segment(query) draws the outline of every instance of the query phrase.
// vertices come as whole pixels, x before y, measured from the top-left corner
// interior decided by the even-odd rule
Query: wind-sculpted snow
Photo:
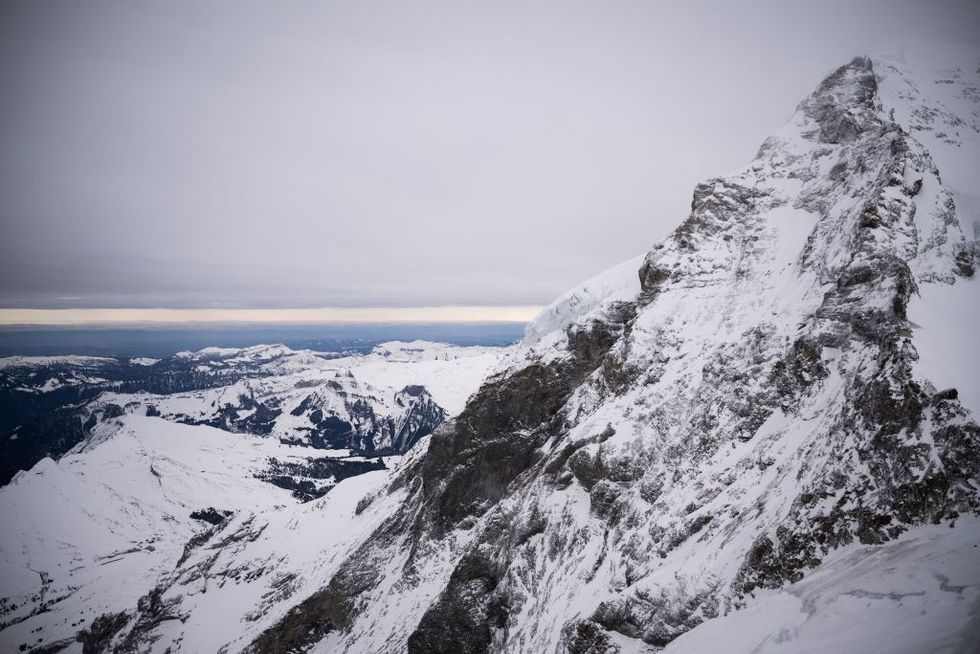
[[[935,296],[973,297],[977,250],[967,207],[978,184],[977,93],[979,55],[950,70],[889,59],[857,58],[828,76],[743,171],[696,186],[690,214],[669,237],[636,262],[633,281],[616,269],[573,291],[548,308],[457,415],[443,424],[390,473],[377,472],[369,489],[345,482],[316,502],[221,523],[205,536],[138,603],[91,626],[86,637],[122,651],[521,652],[610,652],[697,651],[732,627],[731,652],[787,643],[789,649],[874,642],[876,625],[839,617],[858,600],[885,621],[916,632],[903,643],[969,648],[971,612],[953,601],[976,602],[979,563],[966,546],[980,539],[980,426],[948,381],[969,379],[942,349],[919,361],[920,327],[911,318]],[[965,340],[955,352],[976,364],[974,343]],[[774,611],[770,631],[755,618],[762,611]],[[943,316],[922,329],[937,334]],[[922,591],[905,603],[891,598]],[[337,515],[350,532],[337,534]],[[840,631],[835,642],[821,628]]]
[[[642,256],[622,263],[588,281],[557,299],[544,309],[525,329],[525,341],[533,343],[550,333],[563,330],[583,316],[603,304],[618,300],[632,300],[639,291],[639,282],[636,272],[642,260]]]
[[[859,654],[882,651],[891,654],[920,654],[924,652],[976,652],[980,639],[974,610],[980,598],[980,568],[977,564],[976,517],[962,519],[952,532],[947,525],[916,527],[889,543],[874,545],[851,544],[834,552],[800,581],[778,590],[760,592],[749,600],[745,609],[707,623],[673,641],[663,650],[664,654],[702,654],[706,652],[810,653]]]

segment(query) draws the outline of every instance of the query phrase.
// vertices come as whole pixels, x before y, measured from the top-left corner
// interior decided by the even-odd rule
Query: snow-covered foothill
[[[99,436],[56,461],[46,458],[0,491],[0,574],[4,595],[0,650],[16,652],[21,644],[34,644],[36,627],[43,626],[44,642],[73,640],[80,627],[99,615],[129,609],[178,563],[189,540],[210,526],[191,517],[191,513],[210,508],[232,512],[236,520],[247,520],[262,512],[278,512],[299,503],[289,493],[255,477],[267,467],[270,456],[283,461],[306,461],[318,452],[284,445],[274,440],[226,432],[206,426],[189,426],[151,417],[129,415],[112,425],[103,425]]]

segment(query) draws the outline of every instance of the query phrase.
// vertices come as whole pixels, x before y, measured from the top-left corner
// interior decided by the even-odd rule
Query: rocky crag
[[[342,519],[359,526],[344,547],[289,555],[271,555],[282,516],[229,519],[123,620],[110,621],[117,635],[99,638],[120,651],[195,649],[215,639],[228,651],[519,652],[656,651],[710,620],[740,610],[759,592],[795,584],[841,548],[887,544],[924,524],[976,529],[980,495],[980,437],[974,388],[960,386],[953,361],[926,357],[932,299],[954,298],[946,307],[975,301],[977,247],[972,228],[980,139],[979,59],[954,69],[860,56],[829,75],[743,171],[696,186],[689,217],[634,267],[620,267],[555,301],[528,330],[528,337],[454,419],[443,424],[384,483],[343,508],[327,504],[309,521]],[[262,597],[214,617],[216,596]],[[975,348],[960,355],[976,363]]]

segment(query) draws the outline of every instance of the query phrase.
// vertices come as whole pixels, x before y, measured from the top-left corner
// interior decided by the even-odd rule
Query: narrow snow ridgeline
[[[134,604],[83,624],[91,651],[546,652],[975,651],[980,641],[980,518],[980,430],[974,321],[978,302],[976,222],[980,216],[980,52],[937,63],[911,52],[905,57],[855,59],[826,78],[743,171],[696,186],[689,218],[645,256],[566,295],[528,327],[526,339],[454,417],[425,439],[393,470],[348,479],[321,500],[276,510],[255,506],[190,539],[177,564]]]

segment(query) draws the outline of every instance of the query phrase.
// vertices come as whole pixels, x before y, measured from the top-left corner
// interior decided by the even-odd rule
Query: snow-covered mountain
[[[233,431],[271,436],[285,443],[306,445],[322,449],[348,449],[362,453],[404,453],[441,423],[450,412],[458,412],[470,393],[474,391],[501,354],[501,348],[461,347],[420,341],[382,343],[367,354],[329,359],[310,351],[293,351],[281,346],[261,347],[236,350],[209,348],[196,353],[180,353],[176,356],[193,362],[198,371],[214,373],[247,365],[264,373],[226,386],[184,393],[123,395],[106,392],[91,408],[94,412],[110,404],[127,413],[145,413],[188,424],[205,424]]]
[[[975,224],[980,216],[980,52],[927,52],[854,60],[827,76],[744,170],[696,186],[689,217],[644,256],[601,275],[550,305],[459,411],[390,468],[341,481],[322,499],[280,507],[207,505],[238,511],[190,537],[180,552],[141,577],[140,598],[107,599],[93,584],[93,610],[63,581],[68,600],[46,595],[47,607],[0,630],[0,644],[58,644],[90,651],[415,652],[974,651],[979,643],[975,609],[980,601],[980,448],[978,362],[973,331],[980,301]],[[332,378],[322,369],[310,376],[281,406],[295,407]],[[125,414],[112,437],[94,447],[92,455],[151,418]],[[73,567],[66,554],[51,554],[44,571]],[[352,372],[359,383],[370,384],[371,362]],[[29,557],[21,566],[22,588],[36,567]],[[114,405],[146,412],[145,398]],[[6,502],[33,471],[0,493]],[[154,477],[146,463],[122,466]],[[438,383],[424,384],[439,405]],[[377,360],[402,357],[401,345]]]
[[[75,636],[98,615],[120,613],[130,608],[225,523],[240,516],[247,525],[259,515],[309,511],[303,503],[328,494],[327,506],[358,501],[363,491],[377,485],[402,454],[459,408],[505,352],[503,348],[463,347],[418,341],[383,343],[365,355],[338,356],[274,346],[182,352],[170,359],[133,362],[91,357],[13,357],[0,360],[5,383],[23,396],[49,396],[55,379],[64,387],[77,384],[76,401],[59,408],[68,423],[78,425],[81,440],[56,460],[46,457],[0,490],[0,516],[5,526],[0,537],[0,651],[83,645]],[[310,550],[323,551],[323,537],[314,533],[297,535]],[[334,526],[338,544],[353,532],[342,523]],[[14,428],[13,437],[28,438],[32,432]],[[199,387],[167,393],[165,389]]]
[[[422,341],[382,343],[366,354],[340,355],[266,345],[244,348],[206,348],[197,352],[181,352],[169,358],[124,360],[100,357],[0,357],[0,438],[6,455],[0,470],[0,484],[6,483],[18,469],[27,469],[46,456],[58,457],[83,440],[98,421],[127,413],[157,415],[186,424],[205,424],[236,432],[266,435],[287,442],[328,449],[352,449],[361,452],[404,452],[450,414],[457,413],[501,354],[502,348],[462,347]]]
[[[267,484],[256,476],[272,457],[287,463],[306,463],[313,450],[285,446],[271,439],[242,436],[207,427],[186,426],[144,416],[124,416],[117,425],[100,424],[96,438],[56,461],[46,458],[0,491],[0,510],[5,526],[0,535],[0,562],[3,585],[1,650],[16,651],[22,643],[31,646],[69,638],[99,614],[126,609],[155,585],[157,578],[173,569],[188,543],[212,526],[190,515],[200,511],[202,519],[214,511],[222,519],[224,511],[245,512],[276,510],[298,504],[288,490]]]

